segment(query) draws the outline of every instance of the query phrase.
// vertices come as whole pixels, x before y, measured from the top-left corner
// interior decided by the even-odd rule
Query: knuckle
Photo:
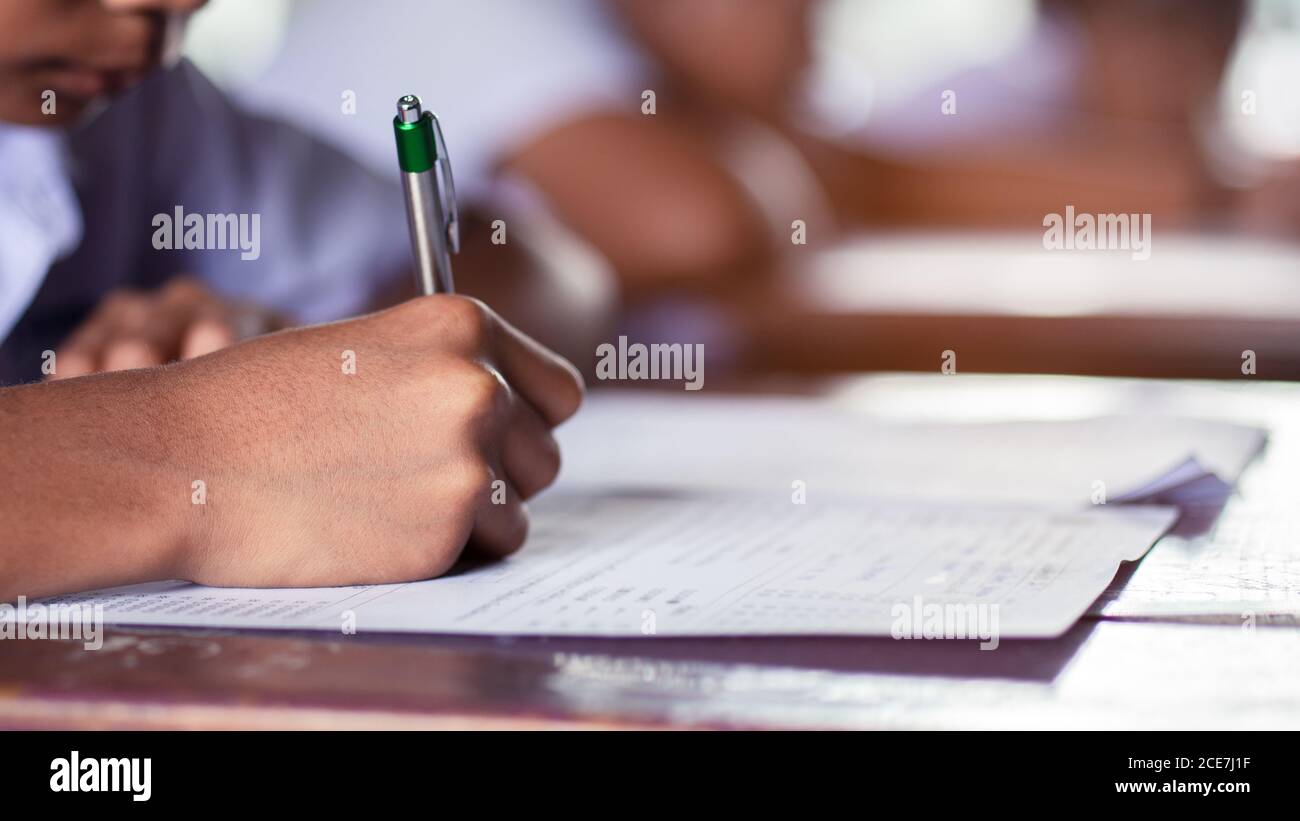
[[[191,275],[185,275],[174,278],[167,283],[163,290],[165,296],[175,299],[199,298],[207,295],[207,289],[201,281]]]
[[[156,356],[155,346],[147,339],[137,336],[125,336],[114,340],[110,343],[108,354],[110,358],[116,357],[126,360],[135,361],[151,359]]]
[[[106,298],[97,318],[128,328],[140,325],[149,314],[153,298],[139,291],[129,290],[112,293]]]
[[[233,344],[239,339],[235,328],[232,322],[216,318],[206,317],[194,321],[190,324],[187,330],[190,336],[200,338],[209,344],[218,347],[225,347]]]
[[[539,475],[542,481],[542,487],[549,486],[559,474],[562,466],[562,455],[557,441],[553,436],[547,435],[543,439],[538,452],[539,464]]]
[[[508,403],[508,392],[501,380],[482,365],[473,364],[463,370],[457,381],[455,389],[460,401],[463,413],[469,418],[479,420],[494,417],[504,412]]]
[[[439,299],[438,309],[444,325],[454,339],[463,344],[478,348],[486,343],[493,330],[495,323],[493,316],[490,311],[481,301],[465,297],[451,296],[442,298],[434,297],[430,299]]]
[[[84,350],[72,348],[58,350],[55,357],[56,369],[52,375],[54,379],[84,375],[94,371],[94,358],[92,354]]]
[[[559,390],[557,398],[557,405],[560,416],[559,421],[563,421],[573,416],[581,406],[585,398],[585,386],[581,376],[576,370],[571,369],[571,378],[563,381],[563,386]]]
[[[101,309],[106,312],[115,312],[130,308],[140,303],[143,299],[143,295],[138,291],[131,289],[118,289],[108,293],[101,301]]]
[[[477,452],[463,458],[447,477],[445,488],[449,503],[448,510],[452,512],[454,529],[471,524],[476,512],[489,497],[496,474],[489,463]]]

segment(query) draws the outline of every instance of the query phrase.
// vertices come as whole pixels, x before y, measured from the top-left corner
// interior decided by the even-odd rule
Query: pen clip
[[[433,112],[428,112],[432,122],[438,164],[446,187],[446,199],[445,206],[446,224],[443,226],[451,253],[455,254],[459,252],[459,222],[454,181],[445,142],[439,120]]]

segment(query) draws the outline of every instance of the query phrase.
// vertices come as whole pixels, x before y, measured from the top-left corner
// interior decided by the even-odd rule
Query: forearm
[[[179,552],[184,548],[186,516],[202,515],[192,510],[191,485],[187,476],[184,437],[176,435],[185,411],[164,389],[165,369],[116,373],[0,390],[0,453],[4,454],[0,475],[0,602],[21,596],[34,597],[172,577]]]

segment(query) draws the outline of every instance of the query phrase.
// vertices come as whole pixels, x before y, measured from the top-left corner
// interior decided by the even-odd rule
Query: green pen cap
[[[432,124],[432,113],[423,111],[420,99],[414,95],[405,95],[397,100],[397,114],[393,121],[399,164],[403,172],[418,173],[430,170],[438,160]]]

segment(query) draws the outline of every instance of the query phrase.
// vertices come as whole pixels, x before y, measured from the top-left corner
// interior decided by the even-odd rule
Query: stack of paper
[[[404,585],[296,590],[229,590],[174,583],[135,586],[78,597],[105,605],[107,619],[117,623],[447,633],[635,636],[805,634],[996,638],[1058,636],[1096,600],[1123,561],[1138,560],[1175,519],[1175,509],[1116,503],[1165,496],[1180,488],[1229,487],[1264,440],[1259,430],[1197,420],[1113,418],[1068,422],[922,426],[887,424],[811,401],[644,397],[596,397],[562,436],[567,461],[564,481],[534,505],[534,533],[524,550],[503,562],[465,565],[449,577]]]
[[[1208,495],[1225,495],[1266,440],[1261,429],[1231,423],[1165,416],[1102,417],[1083,420],[953,424],[884,422],[812,399],[687,398],[631,394],[602,397],[584,410],[580,422],[561,431],[565,487],[692,487],[789,495],[793,481],[802,481],[810,494],[829,493],[916,500],[1014,503],[1074,508],[1106,502],[1202,500]]]

